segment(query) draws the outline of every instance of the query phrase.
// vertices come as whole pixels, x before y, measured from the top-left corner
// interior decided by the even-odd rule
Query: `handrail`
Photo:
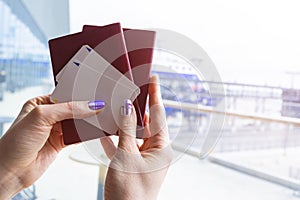
[[[185,110],[190,110],[194,111],[207,113],[222,114],[227,116],[231,116],[246,119],[261,120],[261,121],[281,123],[296,126],[300,126],[300,119],[296,118],[277,116],[279,117],[272,117],[264,115],[247,114],[238,112],[218,110],[217,108],[189,103],[184,103],[168,100],[163,100],[165,106],[168,107]],[[275,176],[256,169],[252,169],[251,167],[247,167],[228,161],[225,159],[219,158],[213,155],[211,155],[208,160],[214,163],[236,170],[270,182],[284,186],[291,189],[297,190],[300,188],[300,184],[290,179],[283,177]],[[199,158],[200,152],[194,149],[183,149],[180,145],[171,145],[174,149],[179,151],[183,151],[188,154],[197,158]]]
[[[208,113],[222,114],[227,116],[231,116],[240,118],[257,120],[269,122],[273,122],[287,124],[296,126],[300,126],[300,119],[296,118],[277,116],[279,117],[272,117],[265,115],[246,114],[244,113],[229,111],[218,110],[213,107],[206,106],[189,103],[185,103],[168,100],[163,100],[164,105],[168,107],[179,109],[196,111]]]

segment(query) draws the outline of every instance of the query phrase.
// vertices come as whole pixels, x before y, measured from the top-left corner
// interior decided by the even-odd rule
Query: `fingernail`
[[[88,103],[88,107],[92,110],[97,110],[101,109],[105,107],[105,102],[101,100],[97,100],[93,101],[89,101]]]
[[[123,116],[130,115],[132,112],[133,106],[131,100],[127,99],[124,101],[124,104],[121,108],[121,115],[125,115]]]

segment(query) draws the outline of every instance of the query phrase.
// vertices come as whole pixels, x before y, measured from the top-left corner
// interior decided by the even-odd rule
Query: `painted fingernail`
[[[127,99],[124,101],[124,104],[121,108],[121,114],[125,116],[128,115],[130,115],[132,112],[133,106],[131,100]]]
[[[93,101],[89,101],[88,103],[88,107],[92,110],[97,110],[101,109],[105,107],[105,102],[101,100],[97,100]]]

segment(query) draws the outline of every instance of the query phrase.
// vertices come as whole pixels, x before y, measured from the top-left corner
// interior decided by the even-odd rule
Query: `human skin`
[[[105,199],[123,200],[148,199],[156,199],[166,175],[167,171],[172,159],[172,151],[169,142],[169,138],[164,109],[162,102],[157,75],[150,78],[149,89],[149,102],[150,116],[147,115],[145,119],[145,133],[146,139],[143,139],[143,144],[139,146],[136,139],[136,116],[134,107],[131,114],[127,115],[121,115],[118,147],[115,147],[113,143],[109,137],[100,139],[106,153],[111,160],[111,162],[107,173],[105,185]]]
[[[21,190],[33,184],[47,169],[50,164],[54,161],[58,154],[65,146],[63,142],[61,125],[60,122],[65,119],[75,118],[79,119],[91,116],[100,113],[102,109],[94,110],[90,109],[88,102],[72,102],[56,104],[51,104],[49,96],[40,96],[42,97],[37,97],[25,103],[20,113],[8,131],[3,136],[0,141],[0,199],[10,199]]]
[[[49,96],[41,96],[28,101],[23,107],[20,113],[15,121],[7,132],[0,140],[0,199],[10,199],[21,190],[33,184],[47,169],[64,147],[61,125],[60,121],[73,118],[80,119],[88,117],[96,114],[100,114],[103,108],[96,105],[91,109],[89,102],[72,102],[56,104],[51,104]],[[128,115],[121,115],[120,119],[119,140],[118,147],[115,147],[109,137],[102,138],[101,142],[108,156],[112,160],[108,170],[105,185],[105,199],[110,199],[114,200],[123,199],[156,199],[172,158],[171,149],[169,145],[169,138],[167,126],[158,83],[158,77],[154,76],[150,78],[149,91],[150,120],[146,114],[145,123],[145,134],[147,137],[141,146],[137,145],[136,134],[136,116],[134,107]]]

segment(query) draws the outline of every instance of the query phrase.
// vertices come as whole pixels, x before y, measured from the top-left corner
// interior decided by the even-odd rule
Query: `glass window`
[[[159,48],[155,49],[152,72],[159,75],[169,131],[173,147],[179,157],[171,166],[161,191],[159,199],[279,199],[292,199],[299,195],[300,162],[299,158],[300,144],[299,132],[300,104],[299,36],[300,30],[298,25],[299,13],[299,3],[288,2],[284,4],[268,0],[263,2],[255,0],[249,4],[235,0],[226,1],[185,1],[179,2],[154,0],[150,2],[136,1],[129,3],[125,1],[102,1],[92,0],[88,2],[78,1],[69,1],[71,33],[81,31],[84,24],[104,25],[120,21],[124,28],[163,28],[178,32],[202,46],[214,62],[222,81],[217,81],[210,77],[202,77],[193,67],[193,63],[203,64],[203,59],[192,63],[181,56]],[[54,88],[48,45],[34,34],[33,28],[24,23],[17,14],[18,10],[12,10],[5,0],[0,0],[0,138],[9,127],[26,100],[39,95],[51,93]],[[96,199],[99,192],[99,178],[104,171],[92,162],[81,162],[73,158],[74,154],[89,157],[82,144],[68,146],[59,154],[58,158],[41,179],[32,187],[19,194],[16,199],[63,199]],[[199,160],[203,148],[208,141],[218,139],[218,130],[213,126],[216,122],[214,116],[226,115],[222,123],[221,136],[207,158]],[[218,109],[225,101],[225,110]],[[165,41],[156,41],[158,46]],[[217,90],[221,85],[225,91]],[[53,21],[48,19],[54,30]]]
[[[41,43],[33,34],[26,25],[21,22],[18,18],[11,10],[11,8],[2,1],[0,1],[0,23],[1,27],[0,36],[0,104],[1,116],[3,119],[14,118],[18,113],[23,103],[33,97],[39,95],[49,93],[52,87],[53,87],[50,81],[51,75],[50,61],[49,58],[48,49],[46,45]],[[10,122],[5,122],[2,132],[4,132],[10,124]]]

